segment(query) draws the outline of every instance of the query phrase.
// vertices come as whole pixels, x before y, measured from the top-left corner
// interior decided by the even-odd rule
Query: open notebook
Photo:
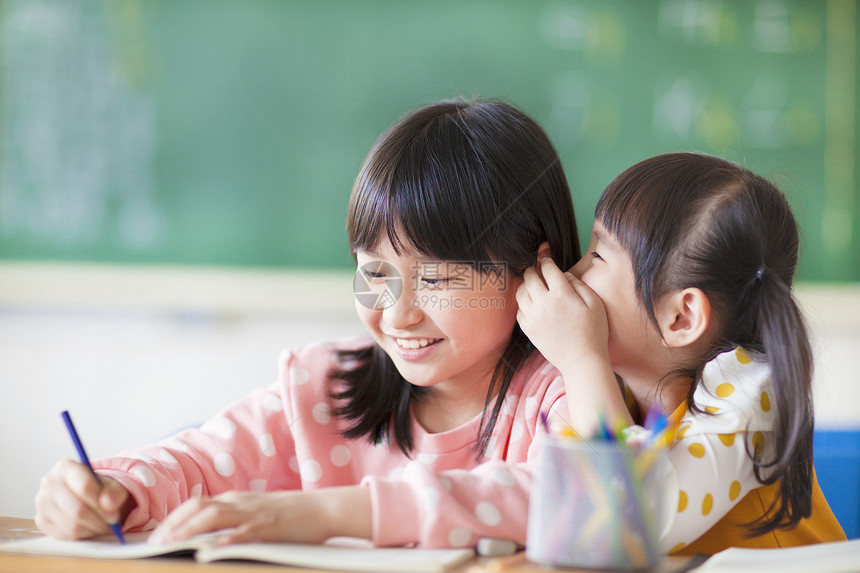
[[[732,547],[715,554],[702,565],[692,571],[697,573],[857,573],[860,569],[860,538],[851,540],[784,548],[753,549]]]
[[[473,549],[374,548],[359,539],[335,538],[322,545],[313,545],[274,543],[253,543],[218,546],[211,544],[216,534],[208,534],[170,545],[151,545],[146,542],[149,533],[137,534],[126,534],[127,545],[121,545],[114,537],[103,537],[81,541],[65,541],[44,537],[0,543],[0,552],[41,555],[117,559],[132,559],[171,555],[192,554],[197,562],[207,562],[236,559],[257,561],[302,567],[345,571],[438,572],[462,563],[474,556]]]

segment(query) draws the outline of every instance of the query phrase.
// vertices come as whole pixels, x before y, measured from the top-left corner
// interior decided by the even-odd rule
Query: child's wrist
[[[340,536],[367,539],[372,539],[370,491],[367,487],[359,486],[343,486],[317,490],[318,499],[321,511],[325,521],[323,525],[327,532],[329,537]]]

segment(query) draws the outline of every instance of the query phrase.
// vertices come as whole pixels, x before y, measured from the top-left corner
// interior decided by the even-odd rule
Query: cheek
[[[355,304],[357,314],[359,319],[367,330],[373,332],[378,330],[380,312],[371,310],[362,305],[357,300]]]
[[[476,329],[480,328],[482,337],[487,341],[492,340],[496,343],[501,341],[506,343],[513,331],[516,321],[518,307],[516,301],[514,288],[485,298],[480,301],[484,306],[471,312],[470,320]],[[477,333],[473,331],[473,335]]]

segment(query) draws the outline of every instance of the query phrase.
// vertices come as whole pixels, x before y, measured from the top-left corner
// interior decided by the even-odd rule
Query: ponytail
[[[752,535],[792,526],[811,514],[813,413],[811,389],[812,355],[804,320],[791,292],[798,262],[799,231],[786,197],[768,180],[736,164],[716,157],[689,153],[671,153],[647,159],[626,170],[609,184],[597,204],[595,216],[631,256],[636,288],[650,319],[658,327],[653,305],[663,294],[689,287],[699,288],[710,300],[715,331],[714,342],[695,360],[669,375],[686,375],[694,380],[687,395],[691,410],[700,411],[692,399],[706,363],[721,353],[737,347],[764,354],[770,366],[773,385],[772,403],[777,412],[768,449],[757,443],[747,446],[757,480],[764,484],[779,482],[780,495],[760,519],[749,524]]]
[[[774,428],[773,459],[762,459],[762,451],[753,451],[756,478],[765,485],[780,480],[781,503],[775,508],[771,507],[765,515],[751,525],[751,534],[759,535],[780,527],[791,527],[812,513],[811,499],[813,463],[812,452],[812,437],[814,426],[811,389],[813,363],[812,352],[801,312],[791,292],[790,286],[771,273],[763,266],[755,279],[752,306],[757,308],[756,319],[761,344],[770,366],[773,380],[772,403],[778,414]]]

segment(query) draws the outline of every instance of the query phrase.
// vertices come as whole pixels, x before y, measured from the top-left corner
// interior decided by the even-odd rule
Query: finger
[[[271,513],[267,512],[261,512],[254,516],[246,522],[240,524],[234,529],[230,530],[219,536],[217,544],[229,544],[255,542],[268,541],[278,539],[279,535],[275,527],[277,521]]]
[[[55,521],[59,524],[75,532],[74,537],[97,535],[108,531],[107,522],[101,511],[80,497],[73,491],[67,488],[58,488],[53,497],[54,505],[58,514]]]
[[[528,291],[527,285],[523,282],[517,289],[515,294],[515,298],[517,302],[519,308],[522,309],[524,305],[529,305],[532,301],[531,297]]]
[[[538,268],[534,266],[530,266],[524,271],[523,282],[523,286],[525,286],[532,298],[546,292],[547,288],[543,278],[539,275]]]
[[[36,498],[37,510],[42,513],[45,519],[61,530],[53,533],[64,538],[96,535],[107,531],[104,519],[96,504],[96,500],[100,487],[88,468],[77,462],[64,460],[57,463],[41,482]]]
[[[43,533],[48,536],[59,539],[72,540],[73,538],[68,528],[60,527],[55,521],[52,516],[56,514],[56,511],[51,511],[48,510],[36,515],[35,521],[38,529]]]
[[[174,529],[173,540],[180,540],[204,533],[225,529],[237,527],[254,516],[241,511],[234,504],[216,499],[210,499],[208,503],[203,504],[202,508],[188,517],[179,528]]]
[[[98,505],[98,497],[101,490],[101,483],[85,465],[75,462],[69,461],[68,465],[64,466],[61,476],[62,481],[65,486],[70,492],[84,503],[96,511],[100,511]]]
[[[183,524],[193,515],[197,512],[202,510],[205,504],[211,498],[195,498],[188,499],[173,511],[169,513],[165,520],[154,530],[149,540],[152,543],[167,543],[172,541],[177,530],[182,528]]]
[[[38,529],[43,533],[49,536],[60,538],[63,533],[55,522],[55,516],[59,513],[54,504],[52,499],[48,499],[45,495],[40,498],[41,494],[41,489],[36,498],[36,513],[34,521]]]
[[[215,498],[196,498],[187,501],[173,512],[168,517],[156,530],[153,534],[152,541],[156,543],[168,543],[182,540],[203,533],[236,526],[242,521],[241,515],[233,503],[222,501]]]
[[[568,283],[582,300],[590,309],[598,305],[602,306],[602,302],[595,292],[585,283],[570,272],[564,273],[565,278]]]
[[[529,320],[528,315],[523,312],[521,308],[518,310],[516,318],[521,330],[528,336],[530,329],[530,324]]]
[[[551,258],[545,258],[540,263],[540,267],[543,278],[549,290],[565,289],[569,283],[565,275]]]
[[[70,540],[93,537],[107,532],[107,525],[102,521],[100,522],[97,518],[88,520],[66,507],[61,507],[59,499],[53,498],[43,503],[38,522],[39,528],[48,535],[56,538]],[[81,504],[77,504],[76,508],[81,508]]]
[[[121,519],[121,509],[127,500],[129,493],[121,484],[110,478],[101,477],[102,488],[97,500],[98,507],[109,523],[118,523]]]

